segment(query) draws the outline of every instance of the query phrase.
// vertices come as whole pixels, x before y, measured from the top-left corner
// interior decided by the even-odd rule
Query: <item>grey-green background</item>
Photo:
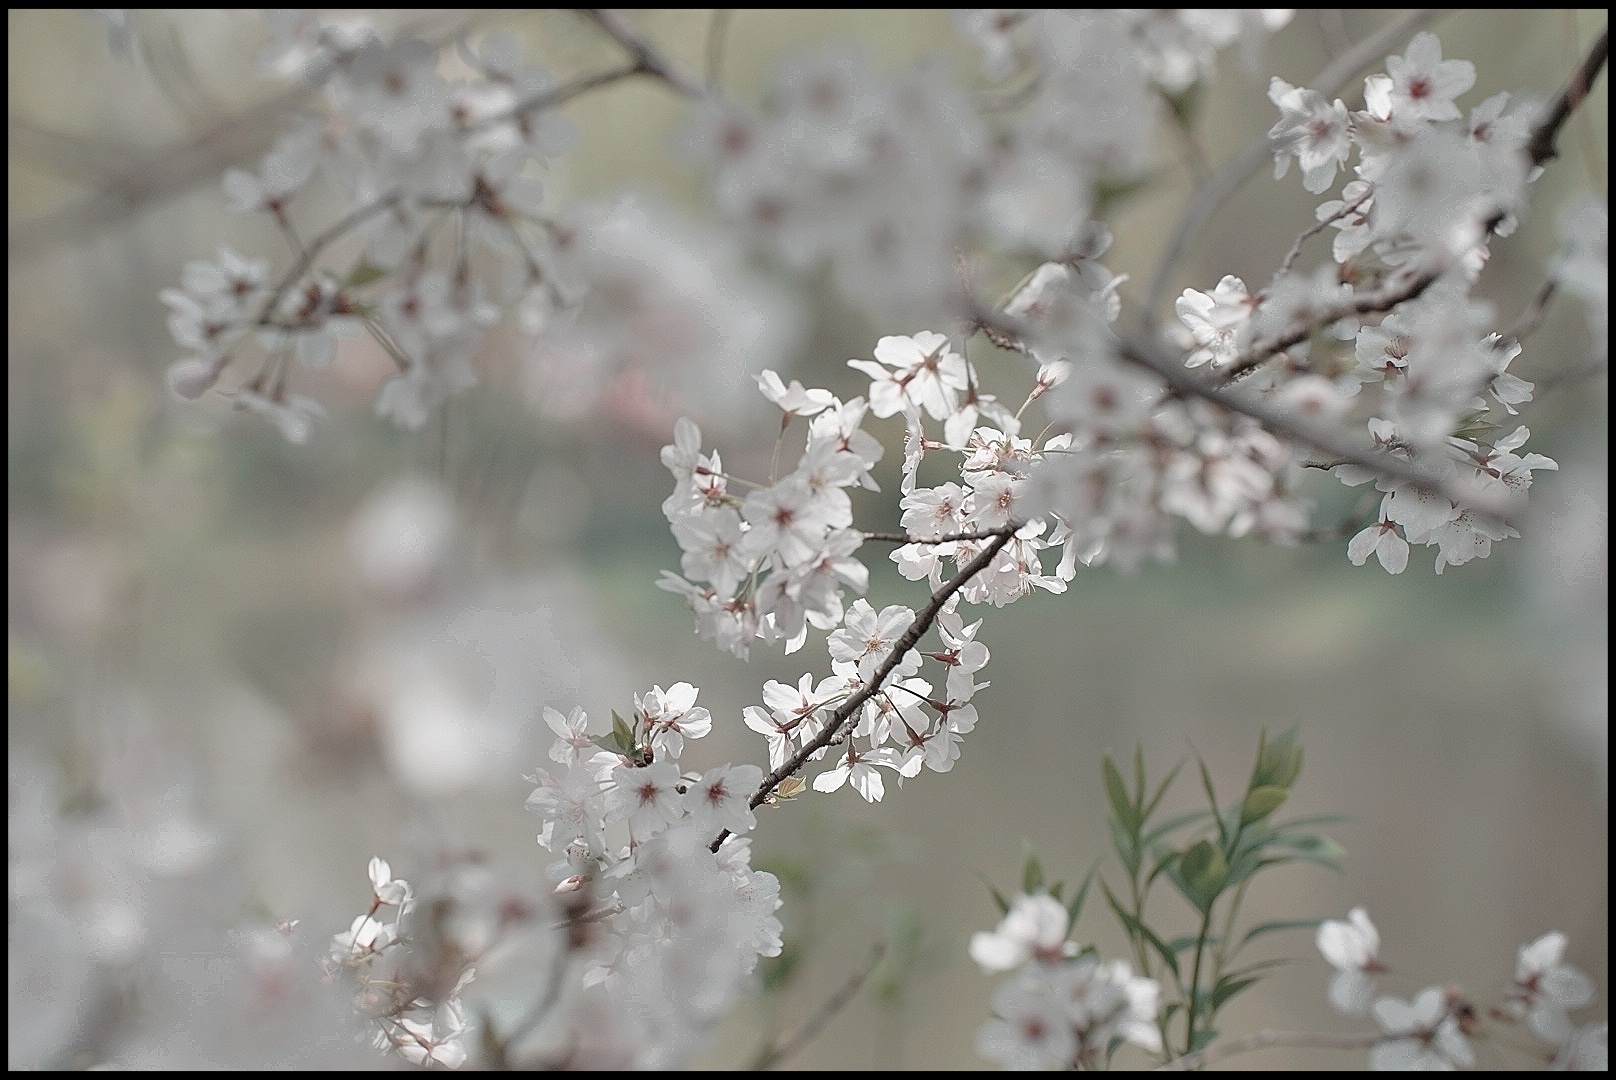
[[[225,241],[247,251],[280,252],[270,229],[226,216],[212,175],[230,154],[249,164],[272,128],[221,122],[276,92],[250,73],[257,21],[236,12],[151,13],[145,23],[164,82],[108,58],[100,28],[71,12],[9,12],[9,746],[71,762],[106,714],[105,687],[139,698],[196,771],[203,812],[224,827],[269,908],[335,931],[364,902],[364,859],[383,852],[407,875],[410,827],[429,819],[512,859],[543,861],[521,802],[545,740],[535,731],[488,789],[425,809],[389,783],[363,721],[342,708],[342,659],[374,619],[350,588],[345,530],[366,494],[407,469],[441,478],[467,515],[459,594],[512,613],[510,632],[560,699],[603,716],[655,682],[694,681],[718,728],[687,764],[762,758],[738,717],[766,677],[794,681],[820,650],[741,663],[696,641],[680,603],[651,584],[678,556],[657,508],[669,485],[655,452],[665,437],[608,415],[572,427],[536,422],[500,391],[510,358],[485,355],[486,383],[419,435],[392,431],[368,413],[376,373],[356,361],[319,382],[334,419],[302,448],[220,409],[171,401],[161,381],[175,354],[155,292]],[[1290,811],[1348,813],[1346,874],[1287,867],[1249,894],[1251,921],[1370,909],[1401,994],[1444,981],[1486,998],[1508,980],[1518,945],[1554,927],[1570,934],[1573,962],[1607,985],[1605,377],[1554,381],[1589,360],[1582,310],[1558,300],[1512,370],[1544,387],[1523,418],[1563,472],[1537,474],[1535,534],[1437,578],[1422,548],[1400,579],[1346,563],[1343,544],[1289,550],[1185,535],[1176,567],[1083,573],[1064,597],[1037,596],[987,618],[991,687],[978,700],[982,721],[951,775],[925,774],[871,807],[846,791],[762,814],[756,860],[812,882],[812,898],[787,889],[786,930],[809,944],[799,977],[773,1009],[788,1032],[844,981],[901,911],[923,926],[917,973],[894,994],[863,994],[791,1066],[973,1068],[971,1044],[995,986],[964,958],[968,934],[996,921],[983,878],[1010,890],[1029,841],[1055,877],[1078,878],[1106,849],[1099,760],[1143,745],[1154,774],[1199,753],[1224,792],[1243,784],[1260,732],[1301,724],[1307,762]],[[700,208],[700,180],[666,153],[683,105],[652,84],[619,85],[567,107],[582,137],[546,180],[554,204],[639,187]],[[973,59],[940,11],[737,12],[731,17],[722,73],[729,93],[755,102],[780,58],[805,47],[854,42],[889,68],[935,52]],[[1606,19],[1599,11],[1520,10],[1453,14],[1435,23],[1447,56],[1473,59],[1481,74],[1464,107],[1502,88],[1551,95]],[[1510,324],[1542,281],[1558,211],[1584,189],[1607,190],[1605,80],[1563,137],[1519,233],[1498,243],[1479,290]],[[1332,33],[1363,37],[1393,13],[1347,11],[1325,28],[1307,11],[1269,43],[1255,72],[1224,56],[1198,136],[1214,164],[1256,140],[1272,122],[1267,76],[1302,83],[1324,64]],[[1225,272],[1259,283],[1312,213],[1295,175],[1275,184],[1264,168],[1193,244],[1174,285],[1208,288]],[[1305,933],[1272,936],[1255,954],[1299,958],[1229,1009],[1226,1029],[1356,1030],[1324,1006],[1325,969]],[[1136,298],[1192,181],[1181,145],[1162,139],[1160,183],[1113,216],[1112,268],[1134,276],[1123,297]],[[842,362],[911,327],[877,325],[810,287],[811,324],[790,374],[857,392]],[[515,27],[533,56],[565,77],[616,62],[614,50],[566,12],[482,16],[434,12],[431,26]],[[634,18],[678,60],[702,69],[709,12],[644,11]],[[767,453],[769,417],[760,398],[756,417],[705,428],[735,462]],[[767,1007],[744,1008],[720,1035],[711,1063],[744,1062],[760,1037]],[[1356,1053],[1271,1050],[1237,1059],[1239,1067],[1360,1067]],[[872,601],[919,603],[915,590],[878,566]],[[1118,956],[1122,939],[1096,907],[1078,932]],[[895,524],[889,500],[866,498],[860,524]],[[197,168],[177,149],[204,130],[217,132]],[[1521,1053],[1495,1043],[1482,1050],[1483,1064],[1520,1065]],[[1161,924],[1188,933],[1188,913],[1164,896]],[[1186,775],[1173,798],[1189,807],[1199,796]]]

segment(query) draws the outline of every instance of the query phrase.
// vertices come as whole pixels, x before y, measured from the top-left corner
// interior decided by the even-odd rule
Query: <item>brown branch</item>
[[[1571,115],[1586,97],[1607,59],[1608,47],[1608,23],[1581,65],[1555,100],[1549,110],[1534,128],[1525,147],[1534,165],[1539,165],[1559,155],[1555,143],[1559,132]]]
[[[766,801],[783,780],[799,771],[812,756],[832,743],[853,715],[880,690],[886,680],[931,626],[949,599],[974,577],[985,569],[1014,536],[1023,523],[1015,523],[994,531],[994,538],[982,551],[932,594],[930,602],[918,612],[905,633],[899,638],[891,652],[870,678],[835,711],[824,729],[780,766],[766,776],[748,803],[754,809]],[[709,846],[715,853],[731,832],[726,829]]]
[[[885,943],[878,942],[873,948],[864,966],[852,974],[791,1037],[777,1044],[765,1048],[750,1065],[750,1069],[759,1071],[771,1069],[800,1050],[820,1034],[832,1019],[849,1004],[879,965],[885,954]]]
[[[1003,534],[1003,528],[931,537],[918,537],[906,533],[892,532],[863,532],[864,540],[905,544],[939,544],[962,541],[989,539]]]
[[[1191,1054],[1187,1054],[1159,1067],[1154,1071],[1191,1071],[1235,1055],[1269,1047],[1316,1048],[1351,1050],[1372,1048],[1389,1037],[1378,1033],[1367,1033],[1343,1035],[1301,1032],[1290,1032],[1263,1029],[1246,1036],[1224,1041]]]
[[[697,80],[682,71],[661,53],[616,11],[604,9],[576,9],[584,16],[590,19],[629,52],[639,70],[661,79],[684,96],[697,100],[707,97],[706,88]]]

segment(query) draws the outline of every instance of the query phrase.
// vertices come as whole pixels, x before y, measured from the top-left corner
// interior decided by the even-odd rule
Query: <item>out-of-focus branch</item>
[[[1231,195],[1273,155],[1266,136],[1239,153],[1197,189],[1186,206],[1152,275],[1141,308],[1139,331],[1150,335],[1157,323],[1156,312],[1164,300],[1172,274],[1192,238]],[[1432,8],[1415,13],[1383,29],[1334,59],[1305,85],[1327,96],[1334,93],[1363,68],[1443,13]]]
[[[1584,100],[1607,60],[1608,48],[1608,23],[1581,65],[1535,127],[1527,144],[1527,149],[1533,163],[1540,165],[1558,155],[1555,143],[1560,130],[1580,103]]]
[[[300,87],[264,103],[219,119],[200,132],[147,150],[126,151],[115,165],[104,150],[91,156],[80,142],[76,151],[96,174],[97,190],[56,210],[10,226],[9,252],[12,257],[31,255],[49,247],[85,239],[106,228],[178,198],[199,185],[214,180],[225,168],[254,160],[271,149],[284,115],[314,91],[308,87]],[[23,143],[43,152],[48,145],[55,153],[39,153],[47,161],[77,142],[73,137],[47,131],[13,117],[9,133],[12,146],[17,147],[20,134]]]
[[[1264,1029],[1243,1037],[1226,1040],[1194,1053],[1187,1054],[1159,1067],[1155,1071],[1192,1071],[1228,1057],[1268,1047],[1316,1048],[1350,1050],[1355,1049],[1370,1049],[1389,1037],[1379,1033],[1336,1034],[1279,1031]]]
[[[772,1069],[813,1041],[835,1016],[850,1003],[879,965],[885,954],[885,943],[877,943],[862,967],[851,975],[792,1036],[777,1044],[766,1047],[749,1066],[752,1071],[760,1071]]]
[[[700,81],[687,74],[659,51],[624,18],[616,11],[604,9],[578,9],[581,14],[595,22],[605,33],[616,41],[630,53],[639,69],[660,79],[686,97],[700,99],[706,96],[706,89]]]

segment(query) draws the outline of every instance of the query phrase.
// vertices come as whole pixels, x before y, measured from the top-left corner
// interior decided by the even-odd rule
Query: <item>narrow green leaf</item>
[[[1163,822],[1141,837],[1141,843],[1148,846],[1161,839],[1171,832],[1190,824],[1207,819],[1213,816],[1209,810],[1196,810],[1175,815]]]
[[[1022,893],[1029,895],[1042,891],[1044,883],[1043,869],[1029,842],[1025,849],[1025,856],[1022,877]]]
[[[1194,947],[1202,940],[1196,935],[1181,935],[1166,943],[1168,949],[1176,955]],[[1216,936],[1210,936],[1205,940],[1208,945],[1215,945],[1217,941]]]
[[[1211,1008],[1214,1012],[1235,995],[1259,981],[1258,977],[1250,977],[1242,979],[1231,979],[1227,976],[1220,980],[1211,995]]]
[[[1008,914],[1011,905],[994,884],[979,872],[978,875],[988,889],[992,898],[1000,913],[1001,917]]]
[[[1219,806],[1212,781],[1204,760],[1197,758],[1197,762],[1205,791],[1208,797],[1212,815],[1218,826],[1220,842],[1227,845],[1227,834],[1219,812]]]
[[[1107,824],[1111,833],[1113,846],[1119,858],[1128,872],[1131,880],[1137,876],[1141,853],[1131,834],[1124,830],[1124,826],[1111,815],[1107,815]]]
[[[1101,879],[1102,890],[1114,914],[1131,936],[1144,940],[1164,961],[1173,973],[1176,980],[1180,977],[1176,956],[1159,937],[1124,908]]]
[[[1219,1032],[1214,1029],[1204,1029],[1196,1032],[1193,1037],[1190,1044],[1190,1052],[1193,1053],[1205,1048],[1218,1037]]]
[[[1101,860],[1096,860],[1086,875],[1073,898],[1067,907],[1070,924],[1075,927],[1086,901],[1087,894],[1095,878]]]
[[[1335,814],[1317,814],[1303,817],[1277,824],[1276,828],[1284,830],[1311,826],[1356,823],[1357,819],[1349,815]]]
[[[1237,949],[1242,948],[1257,937],[1264,936],[1271,933],[1294,929],[1315,929],[1322,921],[1321,917],[1320,918],[1302,919],[1278,920],[1265,922],[1251,928],[1241,939]]]
[[[1295,833],[1287,831],[1275,833],[1267,839],[1267,846],[1283,848],[1314,857],[1336,859],[1343,857],[1346,853],[1345,848],[1330,838],[1317,833]]]
[[[1130,835],[1137,836],[1139,822],[1134,808],[1128,796],[1120,773],[1108,755],[1103,761],[1102,768],[1104,783],[1111,811],[1116,819]]]
[[[1180,760],[1169,772],[1158,787],[1156,791],[1144,808],[1141,817],[1142,821],[1148,820],[1154,813],[1178,773],[1185,764],[1185,760]]]
[[[1262,820],[1283,804],[1289,793],[1287,788],[1271,785],[1256,787],[1250,791],[1242,804],[1240,814],[1240,824],[1244,826]]]
[[[1177,862],[1181,857],[1181,853],[1172,851],[1157,859],[1156,863],[1151,872],[1146,878],[1146,889],[1163,873],[1171,875],[1175,872]]]
[[[1145,767],[1142,744],[1136,744],[1134,760],[1135,782],[1135,792],[1133,803],[1136,811],[1142,809],[1146,784]],[[1145,815],[1140,814],[1138,818],[1142,821]]]

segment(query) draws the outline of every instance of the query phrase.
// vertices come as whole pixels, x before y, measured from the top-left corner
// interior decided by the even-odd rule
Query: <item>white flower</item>
[[[629,819],[636,841],[644,841],[684,816],[684,805],[679,792],[680,774],[678,765],[670,761],[660,761],[641,768],[617,767],[611,773],[615,786],[606,793],[606,821]]]
[[[1383,517],[1353,536],[1348,544],[1347,551],[1350,560],[1354,566],[1363,566],[1370,553],[1374,553],[1385,570],[1393,574],[1400,574],[1407,566],[1409,555],[1409,546],[1394,522]]]
[[[888,336],[880,339],[874,351],[875,361],[850,360],[848,365],[871,376],[870,410],[878,419],[920,408],[935,419],[945,419],[956,409],[956,392],[966,389],[968,383],[964,357],[954,353],[945,335],[923,330],[912,337]]]
[[[1244,282],[1238,277],[1226,274],[1210,294],[1187,288],[1175,304],[1175,311],[1197,347],[1185,360],[1185,366],[1196,367],[1211,362],[1215,368],[1226,366],[1235,359],[1244,343],[1256,301],[1248,294]]]
[[[1054,993],[1046,981],[1029,972],[1025,977],[1006,982],[994,995],[994,1010],[997,1016],[981,1028],[975,1043],[978,1055],[1008,1069],[1025,1070],[1069,1067],[1078,1050],[1077,1040],[1069,1018],[1066,1003]]]
[[[914,621],[914,610],[900,605],[889,605],[878,614],[868,602],[862,598],[853,602],[846,615],[844,627],[832,633],[827,641],[831,659],[856,663],[860,678],[868,682],[893,650],[898,640]],[[919,668],[919,658],[910,651],[898,664],[892,675],[895,680],[913,674]]]
[[[370,860],[368,871],[376,902],[383,905],[400,907],[400,914],[408,912],[413,906],[412,894],[408,883],[402,879],[393,878],[389,863],[380,857],[374,857]]]
[[[1392,81],[1391,106],[1396,115],[1436,121],[1458,119],[1462,114],[1453,99],[1473,88],[1476,80],[1476,70],[1472,62],[1460,60],[1443,60],[1440,40],[1431,32],[1420,32],[1411,40],[1403,56],[1387,56],[1387,71]]]
[[[1519,949],[1514,979],[1504,1008],[1516,1019],[1525,1019],[1532,1031],[1547,1042],[1561,1045],[1571,1036],[1573,1026],[1567,1011],[1585,1006],[1594,999],[1594,987],[1591,979],[1580,970],[1563,962],[1568,939],[1563,932],[1555,931],[1544,935]]]
[[[995,931],[973,933],[969,951],[972,959],[988,972],[1010,971],[1035,958],[1053,964],[1076,953],[1077,946],[1066,939],[1070,923],[1068,911],[1057,899],[1045,893],[1018,895]]]
[[[1328,996],[1333,1007],[1346,1015],[1362,1015],[1367,1011],[1377,984],[1376,974],[1384,969],[1377,957],[1379,942],[1378,932],[1362,907],[1350,910],[1346,921],[1326,920],[1318,927],[1315,942],[1322,955],[1337,971],[1329,983]],[[1406,563],[1406,543],[1403,555]]]
[[[732,764],[718,766],[705,772],[699,781],[690,785],[684,795],[684,804],[692,820],[701,831],[714,833],[726,829],[733,833],[746,833],[756,826],[755,815],[748,804],[751,796],[761,784],[764,775],[762,769],[752,764]]]
[[[1281,179],[1288,169],[1290,156],[1295,155],[1303,172],[1304,188],[1315,195],[1331,187],[1338,167],[1345,162],[1351,148],[1349,116],[1345,104],[1338,99],[1331,104],[1317,91],[1293,86],[1276,76],[1271,81],[1268,97],[1281,110],[1281,120],[1270,129],[1268,136],[1275,155],[1275,179]]]
[[[1420,992],[1411,1003],[1388,997],[1377,1000],[1373,1007],[1374,1016],[1386,1037],[1370,1050],[1369,1066],[1376,1071],[1450,1071],[1475,1064],[1473,1050],[1450,1009],[1446,993],[1441,987],[1430,987]]]
[[[786,420],[792,415],[812,416],[833,404],[836,400],[830,391],[818,388],[806,389],[800,381],[793,379],[788,388],[775,371],[766,369],[755,376],[762,394],[781,408]]]

